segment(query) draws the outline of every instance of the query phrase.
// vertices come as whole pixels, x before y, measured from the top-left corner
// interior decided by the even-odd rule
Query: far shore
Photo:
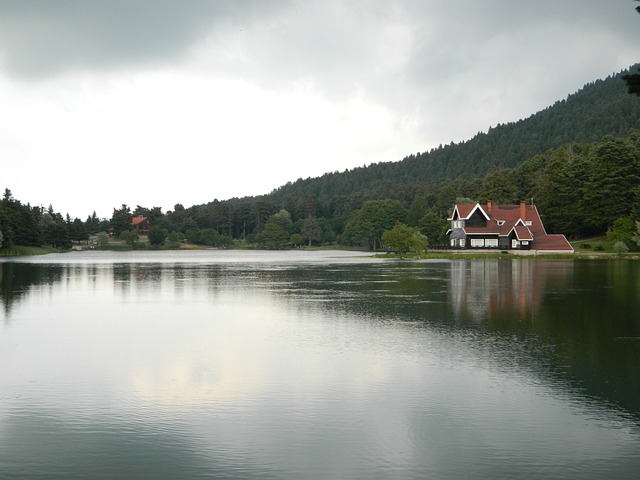
[[[538,252],[534,250],[526,251],[503,251],[445,250],[427,250],[427,252],[419,254],[414,253],[400,254],[389,252],[377,252],[369,251],[373,257],[383,259],[411,260],[448,259],[458,259],[462,258],[475,259],[516,258],[533,259],[598,260],[640,260],[640,252],[616,253],[608,251],[577,250],[573,253],[552,253]],[[150,247],[146,244],[140,244],[135,247],[122,243],[111,243],[111,244],[94,248],[89,248],[85,246],[76,246],[69,250],[65,250],[48,247],[15,247],[0,250],[0,257],[12,257],[42,255],[53,253],[70,253],[76,251],[168,251],[201,250],[224,250],[223,248],[189,244],[182,244],[178,246]],[[298,249],[310,251],[317,250],[366,251],[362,249],[346,248],[335,246],[324,246],[322,247],[301,247]],[[228,248],[234,250],[257,250],[248,246],[236,247]]]

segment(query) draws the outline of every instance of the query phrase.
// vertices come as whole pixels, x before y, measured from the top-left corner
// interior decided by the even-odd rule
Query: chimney
[[[492,202],[491,200],[487,200],[487,208],[488,212],[491,212],[492,208]]]
[[[526,221],[526,202],[525,200],[521,200],[520,203],[520,218],[524,221]]]

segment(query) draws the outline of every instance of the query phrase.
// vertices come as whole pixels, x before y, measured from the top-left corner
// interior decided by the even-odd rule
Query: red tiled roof
[[[533,241],[533,236],[531,232],[526,226],[519,225],[515,227],[514,228],[515,232],[518,239],[518,240],[522,241],[524,240]]]
[[[562,251],[573,252],[574,250],[569,243],[564,235],[559,234],[555,235],[545,235],[538,237],[536,237],[534,245],[536,250],[553,251]]]
[[[147,221],[147,217],[140,216],[138,217],[134,217],[131,222],[132,226],[135,226]]]
[[[455,210],[457,209],[458,215],[461,218],[468,218],[475,207],[477,205],[467,204],[460,204],[455,206],[454,212],[451,218],[452,219],[455,214]]]

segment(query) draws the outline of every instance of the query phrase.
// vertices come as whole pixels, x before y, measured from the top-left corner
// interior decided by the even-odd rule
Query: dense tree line
[[[72,219],[68,216],[55,211],[51,205],[47,208],[40,206],[32,206],[28,203],[24,204],[13,196],[12,192],[7,187],[4,191],[0,204],[0,248],[10,248],[16,246],[49,246],[64,249],[70,248],[74,242],[88,241],[90,235],[107,230],[110,225],[110,221],[98,219],[95,212],[84,221],[78,218]]]
[[[574,238],[603,233],[611,229],[617,219],[624,217],[640,219],[640,131],[633,130],[623,137],[606,136],[601,142],[590,144],[570,144],[534,157],[514,169],[495,172],[503,179],[499,185],[489,181],[490,175],[485,177],[483,194],[488,198],[497,198],[506,190],[508,196],[499,200],[533,199],[539,210],[548,230],[563,233]]]
[[[166,214],[158,207],[148,208],[137,206],[133,211],[126,205],[114,209],[110,220],[98,220],[94,214],[83,221],[63,216],[53,210],[23,204],[6,189],[0,204],[0,237],[3,248],[15,245],[47,245],[68,249],[73,242],[84,242],[92,235],[107,231],[135,246],[138,237],[130,230],[133,216],[146,216],[154,226],[149,233],[149,243],[178,245],[183,241],[210,246],[229,247],[238,239],[256,247],[276,249],[292,246],[334,244],[380,250],[385,248],[384,234],[398,224],[414,229],[431,245],[446,244],[447,216],[455,202],[485,202],[488,198],[497,203],[515,204],[522,199],[535,202],[549,232],[563,233],[572,238],[608,233],[613,240],[624,241],[631,249],[636,247],[631,237],[636,234],[635,223],[640,220],[640,130],[632,130],[622,137],[608,135],[600,142],[584,144],[571,143],[535,156],[514,168],[495,168],[482,177],[461,179],[416,189],[413,197],[363,200],[364,196],[334,198],[324,202],[315,197],[280,203],[257,199],[218,201],[186,209],[179,204]]]
[[[212,202],[187,208],[179,204],[165,214],[161,208],[123,205],[114,209],[110,219],[98,219],[95,213],[84,221],[63,216],[52,209],[21,204],[7,189],[0,203],[0,241],[3,247],[15,245],[49,245],[64,248],[98,234],[117,236],[135,246],[138,239],[131,226],[132,217],[145,216],[152,226],[148,242],[157,245],[178,245],[184,241],[208,246],[227,247],[238,241],[261,248],[330,244],[366,247],[373,250],[385,249],[384,233],[399,223],[417,231],[431,245],[446,244],[447,215],[456,201],[510,203],[532,199],[539,208],[548,231],[562,233],[574,238],[608,232],[613,237],[634,227],[640,216],[640,139],[640,97],[628,95],[619,74],[590,84],[575,94],[526,120],[493,128],[464,143],[437,148],[428,153],[412,155],[399,162],[382,163],[286,184],[267,195]],[[625,233],[626,243],[633,245]]]

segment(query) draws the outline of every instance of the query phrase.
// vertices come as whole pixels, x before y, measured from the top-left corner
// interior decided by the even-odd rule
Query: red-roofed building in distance
[[[132,218],[131,222],[132,230],[140,236],[147,236],[151,227],[147,217],[142,216],[138,216]]]
[[[486,205],[474,204],[456,204],[450,217],[451,227],[447,234],[449,238],[449,243],[452,248],[475,249],[532,250],[538,253],[571,253],[575,252],[563,234],[552,235],[547,234],[535,205],[527,205],[525,201],[521,201],[519,205],[494,205],[489,200]]]

